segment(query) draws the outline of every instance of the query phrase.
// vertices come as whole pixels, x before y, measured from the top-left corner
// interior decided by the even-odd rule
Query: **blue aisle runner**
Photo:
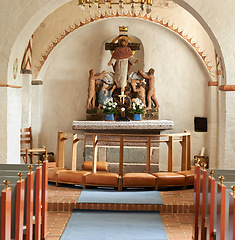
[[[96,189],[86,189],[81,191],[81,193],[77,201],[77,203],[100,203],[121,204],[154,204],[158,205],[163,204],[161,197],[159,192],[155,191],[120,191],[122,192],[112,190]]]
[[[98,211],[74,210],[63,234],[60,240],[73,240],[77,239],[86,240],[168,240],[164,227],[162,223],[160,213],[158,212],[132,212],[102,211]]]

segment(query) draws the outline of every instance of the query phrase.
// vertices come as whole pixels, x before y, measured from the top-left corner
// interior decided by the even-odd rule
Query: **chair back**
[[[33,148],[32,133],[31,127],[27,128],[24,128],[20,129],[20,137],[21,149],[26,143],[29,147],[27,148],[31,149]]]

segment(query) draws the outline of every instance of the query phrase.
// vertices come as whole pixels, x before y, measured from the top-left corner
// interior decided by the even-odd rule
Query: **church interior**
[[[1,26],[0,31],[0,179],[0,240],[19,239],[88,239],[106,240],[117,239],[149,240],[218,239],[235,240],[235,136],[234,132],[235,110],[235,55],[234,2],[230,0],[82,0],[9,0],[0,3]]]

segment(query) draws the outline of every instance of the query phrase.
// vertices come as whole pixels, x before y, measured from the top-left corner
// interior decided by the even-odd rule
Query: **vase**
[[[105,116],[105,121],[114,121],[114,114],[112,113],[106,113]]]
[[[142,114],[134,114],[133,119],[135,121],[141,121],[142,119]]]

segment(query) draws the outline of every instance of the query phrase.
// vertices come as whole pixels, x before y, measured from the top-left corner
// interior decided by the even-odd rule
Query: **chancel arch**
[[[41,135],[40,134],[41,142],[54,152],[56,150],[55,141],[56,132],[60,129],[70,132],[72,120],[86,120],[86,111],[85,107],[87,97],[89,69],[93,68],[97,72],[112,70],[107,66],[107,62],[111,56],[109,51],[100,51],[100,46],[104,46],[104,42],[112,39],[118,32],[119,25],[129,25],[129,35],[135,35],[137,39],[140,39],[144,50],[144,71],[152,67],[156,70],[156,93],[160,106],[160,119],[172,119],[175,123],[175,131],[182,132],[185,128],[193,132],[193,120],[194,116],[207,116],[208,99],[207,94],[208,85],[207,84],[209,76],[200,59],[190,46],[175,34],[167,29],[153,23],[139,19],[125,18],[119,17],[117,23],[116,18],[113,18],[94,22],[74,31],[61,41],[51,53],[42,68],[38,77],[43,80],[43,111]],[[206,145],[207,133],[193,134],[193,140],[194,146],[192,151],[195,156],[202,146]],[[165,158],[164,153],[161,157],[163,160],[163,167]],[[144,28],[146,35],[142,34]],[[46,120],[51,118],[51,122]],[[174,163],[177,165],[178,160]],[[80,161],[77,166],[81,165]]]
[[[16,21],[13,17],[12,21],[12,25],[16,26],[17,31],[11,30],[15,32],[14,33],[5,47],[4,52],[7,57],[2,63],[3,69],[1,76],[1,83],[6,81],[15,85],[21,85],[21,78],[19,72],[16,81],[12,81],[12,72],[13,64],[16,58],[18,58],[20,63],[21,62],[23,55],[24,50],[27,45],[28,40],[33,33],[36,28],[42,21],[47,16],[48,16],[65,3],[67,3],[70,1],[57,2],[59,1],[47,1],[47,6],[42,3],[34,5],[34,8],[29,4],[27,9],[23,10],[30,12],[24,15],[24,21],[17,21],[17,24],[15,24]],[[214,6],[208,5],[204,5],[205,4],[200,2],[196,8],[194,1],[190,1],[192,2],[191,7],[197,12],[199,16],[204,16],[201,13],[205,12]],[[225,45],[221,35],[218,31],[218,27],[214,28],[212,25],[213,33],[213,37],[218,40],[220,46],[223,46],[226,52],[226,56],[228,56],[228,46],[226,50],[227,43]],[[0,130],[2,132],[1,136],[7,136],[7,126]],[[17,133],[13,136],[9,135],[9,139],[12,139],[14,143]],[[230,61],[229,57],[225,59],[225,63]],[[184,3],[184,1],[179,0],[178,3]],[[4,32],[7,26],[4,25],[3,30]],[[223,79],[223,83],[226,83],[227,79]],[[229,69],[230,73],[229,77],[233,72]],[[223,56],[219,56],[221,57],[221,61],[223,61]],[[210,19],[207,19],[207,22],[210,23]],[[223,71],[227,71],[224,66]],[[6,111],[11,112],[8,108]],[[222,119],[226,119],[225,115]],[[221,144],[223,149],[224,144]],[[8,75],[6,73],[8,68]],[[226,65],[231,69],[228,64]],[[30,8],[32,11],[28,11]],[[17,92],[16,95],[20,95]],[[200,9],[201,4],[203,5]],[[20,118],[18,115],[17,119]],[[225,6],[223,9],[227,8]],[[45,45],[41,47],[46,47]],[[225,127],[223,125],[223,130]],[[232,79],[231,77],[228,79]],[[18,122],[20,123],[20,119]]]

